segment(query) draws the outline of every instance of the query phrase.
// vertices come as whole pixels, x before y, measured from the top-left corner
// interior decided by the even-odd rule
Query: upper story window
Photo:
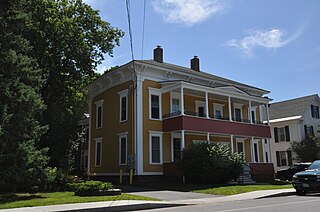
[[[100,100],[95,103],[96,107],[96,127],[97,129],[102,127],[103,121],[103,101],[105,100]]]
[[[220,104],[214,103],[213,112],[214,110],[214,117],[218,119],[222,119],[223,117],[223,109],[224,105]]]
[[[319,106],[311,105],[311,114],[313,118],[315,118],[319,119],[320,118],[319,115]]]
[[[234,103],[234,121],[236,121],[241,122],[242,120],[242,104]]]
[[[289,126],[284,126],[286,127],[275,127],[274,130],[274,136],[275,142],[277,142],[290,141],[290,137]]]
[[[125,90],[124,90],[118,93],[120,98],[120,122],[124,122],[127,121],[128,117],[128,89],[127,89]]]
[[[179,93],[172,92],[170,93],[171,105],[171,113],[173,113],[175,115],[179,113],[180,111],[180,98]]]
[[[251,115],[252,123],[255,124],[256,122],[256,107],[252,107],[254,108],[251,108]]]
[[[162,113],[161,104],[161,92],[159,89],[149,88],[149,118],[155,120],[161,120]]]
[[[304,128],[306,137],[309,136],[314,136],[314,130],[312,125],[304,125]]]

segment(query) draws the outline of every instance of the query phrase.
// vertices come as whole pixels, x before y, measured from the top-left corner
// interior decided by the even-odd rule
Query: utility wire
[[[146,0],[144,0],[143,16],[143,20],[142,35],[142,40],[141,55],[141,60],[143,59],[144,47],[144,43],[145,27],[146,11]]]
[[[131,50],[131,55],[133,62],[134,60],[134,53],[133,48],[132,33],[131,23],[130,10],[130,0],[126,0],[127,17],[128,21],[129,33],[130,46]]]

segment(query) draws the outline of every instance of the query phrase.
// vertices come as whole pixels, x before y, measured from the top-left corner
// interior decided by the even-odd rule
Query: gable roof
[[[311,105],[315,98],[319,98],[320,97],[316,94],[308,96],[287,100],[270,104],[269,111],[270,116],[270,120],[278,119],[282,118],[298,116],[302,116],[305,111],[307,107]]]
[[[149,65],[153,65],[156,66],[181,72],[196,76],[198,76],[206,78],[210,80],[217,81],[224,83],[226,83],[232,85],[250,88],[253,89],[258,90],[263,93],[266,94],[270,93],[270,91],[259,88],[245,84],[241,83],[231,80],[221,77],[204,72],[200,71],[195,71],[190,68],[185,67],[168,63],[162,62],[162,63],[152,60],[136,60],[137,62],[141,62]],[[220,86],[226,86],[225,84],[221,84]]]

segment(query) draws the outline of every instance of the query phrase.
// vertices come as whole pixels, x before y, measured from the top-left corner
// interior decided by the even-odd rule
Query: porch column
[[[232,116],[231,103],[231,98],[232,97],[228,96],[228,101],[229,115],[229,121],[232,121]]]
[[[265,139],[261,139],[262,148],[263,160],[264,164],[266,161],[265,148]]]
[[[269,125],[270,127],[270,121],[269,108],[268,104],[266,104],[267,120],[268,127]]]
[[[208,131],[207,136],[207,140],[209,143],[210,139],[210,133]]]
[[[183,87],[181,84],[181,88],[180,91],[181,91],[180,96],[181,106],[180,104],[181,115],[185,115],[184,110],[184,96]]]
[[[231,153],[234,153],[234,149],[233,140],[233,135],[231,135],[230,138],[231,146],[230,144],[231,149]]]
[[[254,157],[254,150],[253,148],[254,144],[253,146],[254,142],[254,137],[251,137],[250,144],[251,159],[251,162],[255,162]]]
[[[248,111],[250,123],[252,124],[253,123],[252,116],[252,111],[251,113],[252,108],[251,104],[251,100],[249,100],[249,111]]]
[[[181,130],[181,149],[182,151],[185,147],[185,130]]]
[[[208,103],[208,92],[205,92],[205,104],[206,114],[206,118],[209,118],[209,114]]]
[[[273,163],[273,156],[272,143],[272,138],[270,138],[269,141],[269,151],[270,161],[268,162]]]

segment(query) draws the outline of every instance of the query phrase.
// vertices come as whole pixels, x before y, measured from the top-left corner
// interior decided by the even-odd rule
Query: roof
[[[151,65],[173,70],[189,74],[207,78],[208,79],[215,81],[215,80],[218,81],[226,83],[229,83],[233,85],[243,86],[258,90],[264,93],[269,93],[271,92],[260,88],[255,87],[245,84],[241,83],[231,80],[221,77],[204,72],[200,71],[195,71],[190,68],[185,67],[172,64],[163,62],[162,63],[152,60],[136,60],[136,61]]]
[[[302,116],[307,108],[311,105],[315,98],[319,98],[320,97],[316,94],[312,95],[288,100],[274,103],[270,104],[269,111],[270,116],[270,120],[278,119],[283,118],[289,117]]]

